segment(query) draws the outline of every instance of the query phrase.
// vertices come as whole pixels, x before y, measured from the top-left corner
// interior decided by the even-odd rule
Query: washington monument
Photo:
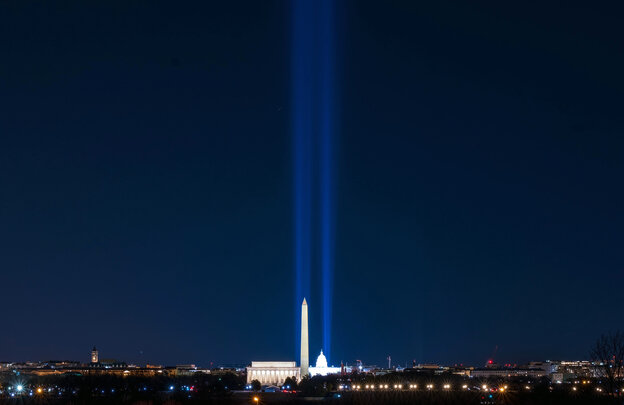
[[[308,308],[307,303],[304,297],[301,309],[301,355],[300,360],[301,378],[308,376],[309,372],[309,359],[308,336]]]

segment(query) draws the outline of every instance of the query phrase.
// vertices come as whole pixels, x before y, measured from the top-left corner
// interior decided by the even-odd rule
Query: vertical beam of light
[[[333,181],[334,172],[333,157],[334,105],[334,19],[333,0],[323,0],[318,3],[321,8],[320,19],[320,146],[320,176],[321,244],[321,261],[323,296],[322,300],[323,312],[323,348],[327,358],[331,360],[331,339],[334,256],[334,214]]]
[[[319,274],[315,274],[313,279],[312,263],[317,263],[315,254],[319,250],[321,298],[317,301],[322,307],[322,348],[327,358],[331,358],[331,337],[334,258],[334,163],[335,93],[334,0],[292,0],[292,112],[295,225],[295,309],[306,296],[313,308],[316,297],[311,296],[311,280],[318,281]],[[300,315],[297,310],[295,325],[300,325]],[[312,225],[312,218],[319,219],[318,227]],[[320,237],[319,244],[313,243],[313,235]]]
[[[310,16],[314,9],[313,2],[302,0],[295,0],[292,6],[292,101],[292,112],[294,189],[294,204],[295,244],[294,248],[295,282],[295,325],[300,325],[301,317],[299,306],[304,297],[310,297],[311,269],[312,168],[313,110],[312,96],[313,90],[312,70],[313,66],[312,50],[314,38]],[[300,343],[300,336],[295,332],[296,349]]]

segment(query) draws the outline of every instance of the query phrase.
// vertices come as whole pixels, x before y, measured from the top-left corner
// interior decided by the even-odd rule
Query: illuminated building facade
[[[470,370],[470,378],[488,378],[497,377],[501,378],[520,377],[525,377],[538,378],[547,376],[548,374],[545,370],[539,369],[530,369],[508,368],[501,368],[497,369],[491,368],[482,368],[478,369]]]
[[[318,375],[325,376],[331,374],[340,374],[342,370],[341,367],[329,367],[325,356],[322,350],[317,359],[315,367],[309,367],[309,375],[312,377]]]
[[[262,385],[282,385],[287,377],[294,378],[298,381],[301,379],[300,368],[296,366],[296,362],[287,362],[272,361],[262,362],[253,361],[250,367],[247,367],[247,382],[248,384],[257,379]]]

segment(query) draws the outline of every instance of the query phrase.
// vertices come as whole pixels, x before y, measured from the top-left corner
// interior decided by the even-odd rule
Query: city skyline
[[[243,363],[229,363],[215,364],[211,362],[205,364],[196,362],[188,363],[176,362],[169,364],[160,364],[156,362],[151,362],[136,364],[114,356],[114,353],[108,353],[109,357],[99,358],[99,351],[95,347],[81,358],[76,359],[53,357],[46,359],[0,359],[0,368],[45,368],[52,364],[58,364],[57,368],[64,368],[81,367],[88,368],[98,364],[103,368],[122,369],[145,368],[151,369],[164,368],[191,367],[200,370],[238,369],[243,370],[256,361],[251,360]],[[601,361],[587,357],[575,359],[535,359],[525,362],[501,362],[489,359],[482,364],[442,363],[419,363],[414,360],[392,362],[387,358],[383,361],[378,363],[357,359],[351,362],[342,361],[341,365],[347,368],[346,374],[352,374],[350,370],[362,367],[368,369],[368,372],[393,370],[398,371],[413,369],[441,369],[490,370],[503,370],[526,369],[530,367],[542,368],[542,364],[582,364],[586,367],[596,367]],[[321,348],[317,357],[317,363],[322,357],[323,368],[341,369],[341,367],[329,366]],[[277,363],[294,363],[299,370],[300,362],[281,359],[272,362]],[[272,363],[263,359],[259,363]],[[336,371],[331,374],[340,374],[340,371]],[[107,365],[114,365],[114,367],[104,367]]]
[[[299,362],[281,359],[269,361],[261,357],[261,362],[251,360],[244,363],[215,364],[211,362],[207,365],[201,365],[197,366],[195,361],[184,365],[180,362],[175,363],[177,367],[189,367],[204,370],[226,368],[247,369],[249,374],[249,365],[259,364],[254,367],[272,367],[276,364],[280,367],[284,366],[289,370],[295,367],[301,372],[297,374],[297,379],[314,377],[316,375],[338,374],[347,372],[349,375],[353,369],[365,370],[398,370],[414,368],[419,369],[445,368],[454,367],[459,369],[490,370],[507,370],[533,368],[534,364],[538,365],[537,369],[541,369],[543,364],[583,363],[592,364],[598,360],[591,357],[587,359],[533,359],[524,365],[520,362],[502,361],[497,357],[498,347],[495,348],[491,356],[481,366],[477,364],[465,364],[456,362],[452,364],[438,364],[438,362],[421,363],[412,358],[411,364],[406,360],[403,367],[401,361],[393,363],[390,355],[386,358],[388,367],[385,367],[358,359],[350,362],[340,359],[340,367],[336,367],[329,363],[322,348],[314,366],[310,363],[309,350],[309,344],[308,305],[305,296],[301,304],[300,345]],[[47,368],[49,364],[61,363],[61,367],[74,367],[79,364],[84,367],[123,368],[129,369],[145,367],[152,369],[165,366],[172,368],[173,364],[165,365],[150,361],[140,364],[130,364],[117,358],[109,357],[100,359],[98,347],[94,345],[90,352],[90,361],[82,363],[75,359],[62,359],[58,357],[51,357],[47,360],[29,361],[0,361],[0,368],[31,364],[36,368],[40,366]],[[252,373],[248,378],[248,383],[254,378]]]

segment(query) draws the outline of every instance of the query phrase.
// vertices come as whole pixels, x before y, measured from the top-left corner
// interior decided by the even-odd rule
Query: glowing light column
[[[292,53],[292,114],[295,218],[295,306],[305,297],[311,297],[313,247],[320,252],[320,278],[322,290],[322,325],[323,349],[329,359],[331,355],[331,333],[334,256],[334,163],[335,93],[334,0],[293,0]],[[319,219],[318,228],[312,226],[312,218]],[[314,233],[320,238],[318,245],[312,241]],[[313,214],[313,209],[319,209],[318,216]],[[318,281],[318,272],[313,280]]]
[[[318,2],[320,9],[320,93],[320,177],[321,241],[321,261],[323,296],[323,348],[325,349],[326,357],[331,359],[331,331],[332,311],[334,248],[334,217],[333,180],[334,174],[333,155],[334,115],[335,108],[334,79],[334,12],[332,0],[323,0]]]

